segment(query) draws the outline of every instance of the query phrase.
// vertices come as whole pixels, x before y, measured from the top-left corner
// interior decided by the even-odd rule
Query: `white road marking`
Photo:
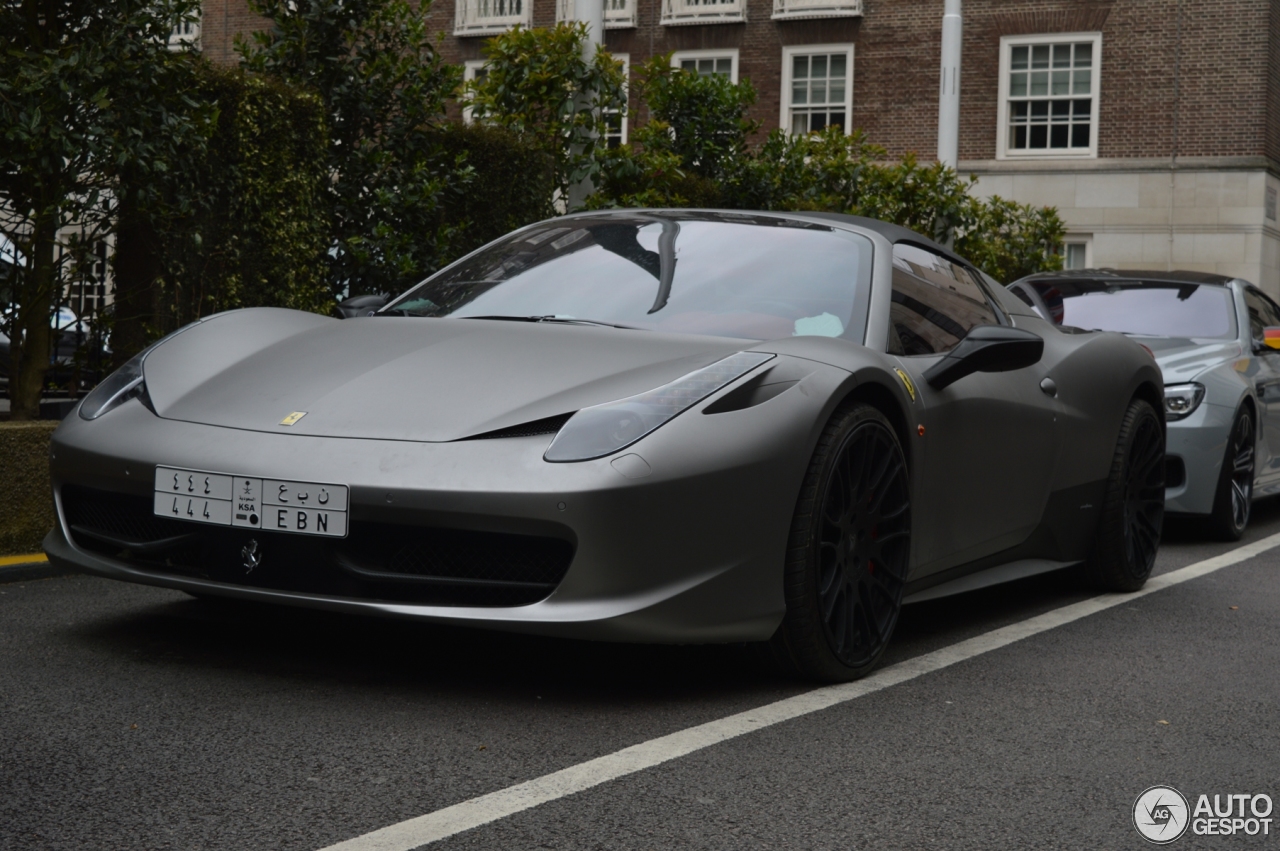
[[[1280,533],[1191,565],[1150,579],[1141,591],[1125,594],[1107,594],[1057,609],[891,666],[857,682],[825,687],[631,746],[622,750],[332,845],[320,851],[408,851],[537,806],[667,762],[751,732],[838,705],[973,658],[1018,641],[1255,557],[1280,545]]]

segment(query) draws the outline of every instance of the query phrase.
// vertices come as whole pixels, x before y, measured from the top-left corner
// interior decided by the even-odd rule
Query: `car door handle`
[[[1041,390],[1050,397],[1056,397],[1057,393],[1057,385],[1051,378],[1045,377],[1040,383]]]

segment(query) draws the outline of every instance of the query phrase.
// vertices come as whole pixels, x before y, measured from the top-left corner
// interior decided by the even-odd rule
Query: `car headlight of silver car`
[[[551,462],[585,461],[610,455],[636,442],[681,413],[774,357],[768,353],[740,352],[651,391],[578,411],[562,427],[544,454],[544,460]]]
[[[86,396],[79,409],[79,416],[87,420],[93,420],[112,410],[132,398],[145,397],[146,389],[143,374],[143,361],[152,348],[148,348],[132,358],[101,382]]]
[[[186,331],[221,314],[214,314],[191,322],[154,342],[132,358],[105,379],[86,396],[79,408],[79,415],[85,420],[94,420],[127,401],[134,398],[140,398],[146,406],[154,411],[147,393],[144,377],[143,362],[151,352],[165,342]]]
[[[1205,387],[1198,383],[1188,383],[1175,385],[1166,385],[1164,389],[1164,403],[1166,419],[1170,421],[1179,420],[1188,416],[1196,410],[1205,396]]]

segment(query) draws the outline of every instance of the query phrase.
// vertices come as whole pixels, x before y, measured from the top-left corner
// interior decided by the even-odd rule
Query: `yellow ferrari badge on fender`
[[[915,386],[906,372],[900,369],[895,369],[895,371],[903,383],[912,400],[915,401],[917,396]]]
[[[308,413],[304,411],[292,412],[280,421],[279,425],[286,426],[291,426],[295,424]]]

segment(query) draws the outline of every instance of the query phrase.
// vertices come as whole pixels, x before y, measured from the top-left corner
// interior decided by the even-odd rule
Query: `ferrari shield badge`
[[[916,401],[916,390],[913,383],[907,373],[899,368],[894,370],[903,383],[905,388],[911,397],[912,401]]]
[[[305,416],[306,416],[307,412],[303,411],[300,412],[296,411],[289,414],[278,423],[282,426],[291,426],[295,424]]]

